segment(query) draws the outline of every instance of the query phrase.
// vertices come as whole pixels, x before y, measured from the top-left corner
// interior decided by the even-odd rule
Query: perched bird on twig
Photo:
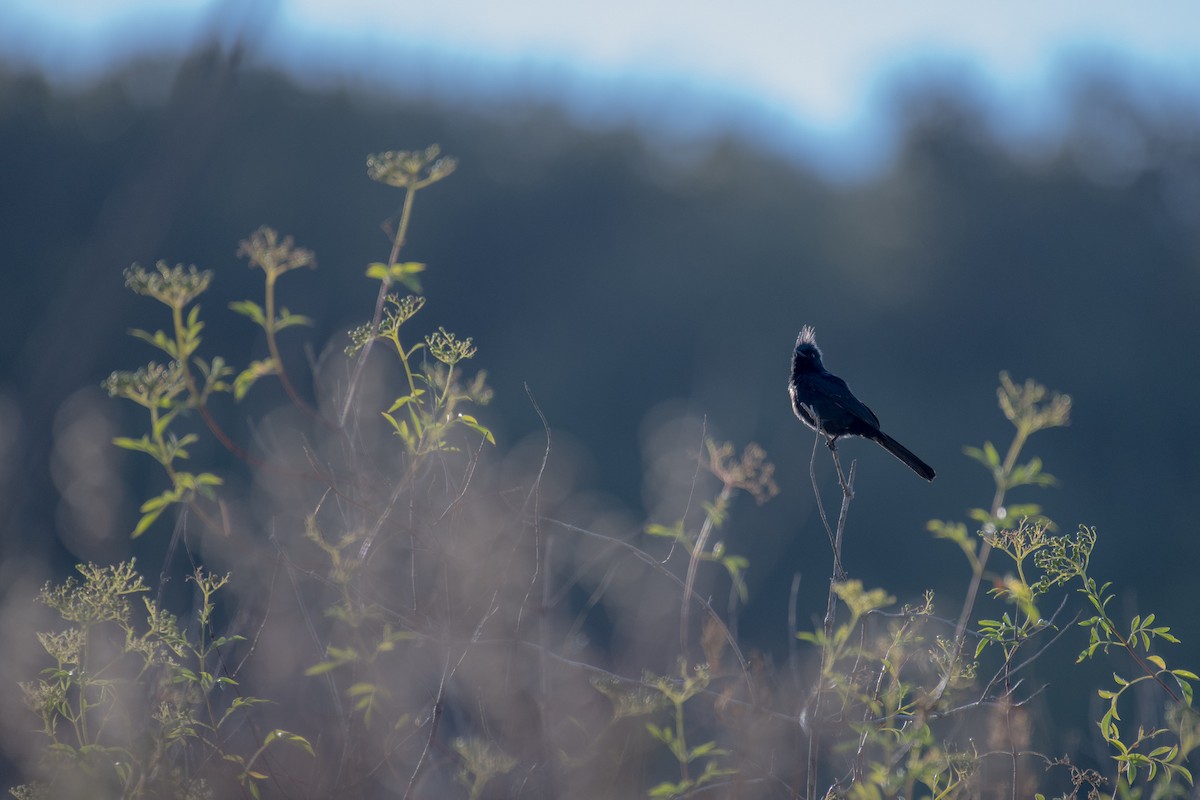
[[[804,326],[797,339],[793,355],[789,392],[795,414],[806,425],[825,436],[829,448],[834,451],[837,439],[846,436],[858,436],[873,440],[904,463],[920,476],[930,482],[934,479],[936,471],[893,438],[882,432],[878,418],[867,406],[856,398],[844,380],[827,371],[823,365],[821,352],[815,343],[815,330],[810,326]]]

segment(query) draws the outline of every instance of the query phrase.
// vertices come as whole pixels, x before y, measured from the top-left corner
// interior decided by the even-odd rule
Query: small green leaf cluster
[[[1053,588],[1079,582],[1076,591],[1084,595],[1095,613],[1077,624],[1089,631],[1089,642],[1076,659],[1077,664],[1114,649],[1125,652],[1142,673],[1131,680],[1113,672],[1114,689],[1098,689],[1098,695],[1108,706],[1097,724],[1103,738],[1112,749],[1117,768],[1116,782],[1119,787],[1133,787],[1144,769],[1146,783],[1160,778],[1157,792],[1166,788],[1176,776],[1192,784],[1192,775],[1183,762],[1186,756],[1179,743],[1184,715],[1192,715],[1193,682],[1199,679],[1194,672],[1184,669],[1169,669],[1163,657],[1150,651],[1156,639],[1168,643],[1179,643],[1168,626],[1155,626],[1156,614],[1134,615],[1125,634],[1106,610],[1114,595],[1110,591],[1111,583],[1099,584],[1087,574],[1097,538],[1094,528],[1082,527],[1071,536],[1051,536],[1043,524],[1023,523],[1019,528],[985,536],[990,545],[1012,559],[1017,574],[1005,576],[990,593],[1020,609],[1015,618],[1006,613],[998,620],[979,620],[980,638],[976,656],[990,643],[1002,646],[1009,662],[1023,642],[1050,624],[1037,611],[1036,600]],[[1119,703],[1136,685],[1155,682],[1173,702],[1180,704],[1181,712],[1173,716],[1174,726],[1140,727],[1132,739],[1123,738]],[[1174,736],[1176,743],[1156,745],[1151,740]],[[1042,572],[1035,582],[1027,571],[1032,567]]]
[[[1193,784],[1191,773],[1183,764],[1195,742],[1186,748],[1185,726],[1197,727],[1200,719],[1193,710],[1193,683],[1200,679],[1194,671],[1168,667],[1164,657],[1150,651],[1155,641],[1176,644],[1180,641],[1165,625],[1155,626],[1156,614],[1134,615],[1128,625],[1128,633],[1123,633],[1106,608],[1114,595],[1110,592],[1111,582],[1100,584],[1088,575],[1089,558],[1096,539],[1095,529],[1081,528],[1074,541],[1053,557],[1045,559],[1046,567],[1060,584],[1075,580],[1081,584],[1076,590],[1085,596],[1095,613],[1077,624],[1089,631],[1089,644],[1078,654],[1077,663],[1092,659],[1098,652],[1109,653],[1110,649],[1124,650],[1142,673],[1128,680],[1113,672],[1114,689],[1098,689],[1098,696],[1109,704],[1097,724],[1104,739],[1114,751],[1113,759],[1119,764],[1118,777],[1132,787],[1143,769],[1147,781],[1154,781],[1161,769],[1164,787],[1178,776]],[[1123,738],[1118,704],[1137,684],[1156,683],[1179,707],[1178,713],[1167,717],[1168,725],[1147,730],[1139,725],[1137,735],[1129,742]],[[1151,740],[1166,736],[1174,739],[1173,743],[1151,747]]]
[[[455,428],[462,427],[477,433],[485,442],[495,445],[494,435],[475,416],[457,411],[460,402],[483,406],[492,399],[484,371],[465,383],[456,368],[459,363],[476,355],[472,338],[463,339],[441,327],[408,346],[403,342],[402,329],[425,305],[419,275],[427,270],[426,263],[399,260],[399,254],[405,243],[416,192],[449,176],[457,166],[455,159],[442,157],[438,146],[432,145],[423,151],[389,151],[368,157],[368,174],[372,179],[405,190],[404,204],[388,261],[369,264],[366,277],[380,281],[379,299],[373,320],[348,332],[351,342],[346,354],[360,358],[360,367],[376,340],[389,342],[403,369],[408,391],[397,397],[382,415],[404,446],[414,471],[424,455],[457,450],[447,437]],[[401,284],[413,293],[402,298],[390,289]],[[437,363],[417,362],[417,355],[427,353]]]
[[[1045,523],[1024,521],[1016,528],[983,535],[987,544],[1011,559],[1017,572],[998,577],[988,594],[1015,605],[1019,611],[1015,618],[1006,611],[999,620],[983,619],[978,621],[980,637],[974,654],[977,658],[988,645],[996,644],[1004,649],[1006,658],[1010,659],[1025,640],[1043,629],[1049,624],[1037,608],[1036,601],[1059,582],[1055,573],[1044,572],[1036,581],[1031,581],[1030,569],[1047,563],[1045,554],[1054,549],[1062,549],[1060,542],[1064,537],[1051,536]]]
[[[298,406],[308,409],[308,405],[297,393],[284,369],[277,337],[278,332],[289,327],[312,325],[310,318],[292,313],[285,307],[276,308],[276,284],[279,277],[290,271],[304,267],[316,268],[315,254],[304,248],[297,247],[290,236],[280,238],[276,230],[263,226],[240,243],[238,255],[247,259],[251,267],[261,269],[264,275],[264,301],[262,305],[250,300],[233,301],[229,305],[230,309],[248,318],[264,331],[270,358],[254,361],[237,375],[233,383],[233,393],[236,400],[241,401],[260,378],[270,375],[278,375],[287,394]]]
[[[729,751],[720,747],[713,740],[689,747],[685,719],[685,704],[706,692],[713,678],[711,667],[707,664],[690,667],[681,657],[673,674],[657,675],[645,673],[640,682],[619,681],[608,678],[592,678],[592,685],[612,701],[614,722],[623,718],[653,715],[664,710],[671,711],[671,722],[662,726],[653,721],[644,723],[644,728],[651,738],[662,745],[679,766],[679,780],[660,781],[646,791],[649,798],[671,798],[681,796],[701,788],[720,778],[735,775],[737,770],[722,766],[721,759],[730,755]],[[695,771],[695,765],[700,765],[700,772]]]
[[[386,670],[380,659],[393,652],[400,642],[415,638],[413,633],[397,629],[378,605],[364,602],[354,589],[359,572],[363,565],[358,555],[365,539],[360,532],[349,532],[331,542],[323,536],[315,516],[310,515],[306,522],[305,538],[317,546],[329,561],[329,580],[340,592],[340,598],[326,610],[327,615],[341,624],[345,638],[353,644],[327,646],[324,659],[306,669],[304,674],[312,678],[337,671],[353,677],[344,691],[355,712],[362,714],[365,723],[369,725],[384,703],[392,698],[383,682],[362,679],[363,675],[383,674]]]
[[[1068,425],[1070,420],[1071,397],[1048,390],[1034,381],[1028,380],[1022,385],[1016,384],[1006,372],[1001,372],[998,394],[1000,408],[1017,431],[1003,460],[994,444],[988,440],[981,448],[967,447],[964,452],[991,472],[996,486],[996,494],[990,510],[979,508],[970,510],[969,516],[989,532],[1004,527],[1007,520],[1025,519],[1050,523],[1041,514],[1041,506],[1031,503],[1005,505],[1004,499],[1010,490],[1023,486],[1049,487],[1056,484],[1056,477],[1044,472],[1042,460],[1036,457],[1021,465],[1016,461],[1029,436],[1039,431]]]
[[[991,577],[990,595],[1014,608],[994,618],[979,619],[974,657],[979,658],[990,645],[998,646],[1004,659],[997,677],[1007,686],[1029,641],[1044,631],[1058,629],[1041,611],[1041,601],[1054,589],[1075,585],[1095,613],[1077,624],[1088,630],[1089,642],[1075,661],[1082,662],[1114,650],[1125,652],[1142,674],[1129,680],[1113,672],[1114,688],[1097,690],[1108,705],[1096,725],[1111,750],[1116,773],[1111,780],[1092,770],[1081,770],[1065,759],[1046,759],[1049,765],[1069,768],[1076,791],[1086,785],[1090,796],[1100,797],[1100,786],[1113,785],[1117,796],[1139,796],[1143,787],[1151,788],[1153,797],[1168,797],[1181,791],[1176,778],[1192,784],[1192,775],[1183,762],[1198,743],[1190,732],[1200,724],[1191,708],[1195,673],[1185,669],[1169,669],[1161,655],[1150,652],[1153,642],[1178,643],[1168,626],[1155,625],[1155,614],[1135,615],[1126,627],[1118,624],[1106,610],[1113,597],[1110,583],[1099,584],[1088,572],[1097,537],[1096,529],[1081,525],[1072,535],[1054,535],[1054,526],[1035,504],[1005,505],[1007,491],[1022,486],[1051,486],[1056,482],[1037,457],[1018,465],[1017,456],[1031,433],[1068,424],[1072,400],[1029,380],[1020,386],[1001,372],[1000,407],[1017,431],[1004,460],[992,443],[965,451],[992,473],[997,490],[990,510],[974,509],[970,517],[980,524],[981,549],[968,539],[965,525],[938,521],[929,523],[934,534],[957,543],[970,560],[977,581],[984,577],[989,553],[997,551],[1009,560],[1011,568]],[[1165,715],[1167,725],[1139,726],[1135,737],[1123,736],[1119,704],[1137,684],[1156,684],[1176,707]],[[1020,520],[1014,527],[1005,523],[1014,517]],[[1161,744],[1163,738],[1173,738],[1174,742]]]
[[[267,777],[252,768],[265,746],[249,758],[227,751],[227,733],[241,710],[266,701],[237,693],[237,682],[230,674],[222,651],[234,646],[242,636],[209,636],[215,594],[228,582],[229,576],[215,576],[198,568],[191,577],[199,593],[197,633],[184,632],[174,616],[144,595],[150,590],[132,560],[112,566],[78,565],[80,577],[43,588],[38,600],[57,613],[65,626],[38,634],[38,640],[53,662],[37,680],[21,684],[26,704],[42,719],[42,732],[50,741],[44,760],[46,783],[22,787],[14,796],[53,796],[91,781],[93,797],[145,798],[154,797],[215,797],[210,787],[217,774],[179,769],[181,763],[201,764],[214,755],[240,766],[234,777],[256,798],[258,782]],[[282,731],[273,739],[312,751],[304,738]],[[141,736],[127,737],[112,731],[141,731]],[[130,702],[139,695],[152,702]]]
[[[385,306],[379,325],[366,324],[349,332],[352,344],[346,351],[361,358],[369,342],[379,339],[389,343],[403,366],[408,392],[397,397],[382,415],[402,442],[408,454],[415,458],[435,452],[447,452],[459,449],[446,437],[459,426],[476,432],[485,442],[495,445],[493,433],[473,415],[457,411],[460,404],[486,405],[492,398],[492,392],[486,383],[486,372],[481,371],[464,383],[458,364],[475,356],[477,351],[471,338],[461,339],[443,327],[409,347],[402,342],[402,326],[415,317],[425,304],[425,298],[417,295],[399,296],[388,292],[384,297]],[[435,360],[418,364],[416,356],[424,350]]]
[[[195,433],[179,434],[170,428],[183,416],[195,410],[218,441],[237,456],[249,460],[243,451],[223,432],[208,408],[213,394],[230,393],[240,402],[262,377],[277,376],[289,397],[300,407],[315,414],[294,387],[283,365],[277,334],[286,328],[312,324],[310,319],[277,305],[277,281],[282,275],[302,267],[316,267],[314,254],[268,227],[260,227],[241,243],[237,253],[265,275],[263,303],[246,299],[229,303],[230,308],[264,330],[269,358],[254,360],[239,373],[219,355],[207,360],[198,356],[205,326],[197,300],[212,284],[213,271],[159,262],[153,272],[135,264],[125,271],[126,285],[136,293],[156,299],[170,309],[171,329],[151,332],[134,328],[130,334],[166,354],[171,359],[165,367],[153,362],[133,372],[113,372],[103,384],[110,396],[127,398],[149,411],[150,433],[139,438],[119,437],[113,441],[119,447],[148,454],[163,466],[172,486],[140,507],[142,515],[134,529],[134,538],[144,533],[165,510],[175,505],[187,505],[214,527],[219,527],[199,501],[217,502],[214,488],[223,484],[221,477],[208,472],[196,474],[179,470],[175,461],[189,458],[186,446],[199,440]]]
[[[127,398],[148,410],[150,433],[139,438],[117,437],[113,442],[120,448],[146,453],[162,465],[172,486],[144,503],[132,536],[140,536],[172,505],[186,505],[195,509],[202,519],[209,519],[198,500],[216,501],[215,488],[224,482],[217,474],[182,472],[175,462],[189,458],[186,446],[199,440],[195,433],[179,434],[170,428],[187,412],[198,411],[216,438],[237,454],[243,455],[220,429],[207,409],[214,393],[232,392],[237,400],[243,399],[253,384],[265,375],[279,375],[290,394],[294,394],[279,355],[275,334],[286,327],[310,323],[307,318],[292,314],[285,308],[275,311],[275,286],[278,276],[298,267],[315,265],[311,252],[295,246],[289,236],[282,239],[270,228],[261,228],[242,243],[239,252],[265,273],[265,305],[244,299],[230,304],[231,309],[251,319],[265,331],[271,358],[254,361],[229,381],[236,371],[219,355],[207,360],[198,356],[205,324],[200,318],[201,307],[196,301],[211,286],[213,272],[180,265],[172,267],[161,261],[152,273],[135,264],[125,272],[127,286],[138,294],[155,298],[170,310],[172,324],[170,330],[130,330],[131,334],[166,354],[171,360],[165,367],[153,362],[133,372],[113,372],[103,384],[110,396]]]
[[[504,753],[489,740],[478,737],[459,737],[453,743],[453,749],[460,756],[462,763],[456,778],[463,786],[468,787],[470,800],[478,800],[487,784],[497,777],[507,774],[516,766],[516,760]]]
[[[798,639],[816,646],[822,656],[820,677],[805,714],[814,717],[813,727],[834,738],[833,748],[852,754],[849,770],[852,778],[836,785],[839,792],[850,797],[934,796],[951,797],[969,795],[979,757],[972,751],[961,752],[935,735],[932,720],[935,707],[931,697],[933,684],[954,672],[954,686],[969,684],[971,675],[960,673],[946,641],[930,632],[930,625],[937,625],[932,592],[927,592],[922,603],[902,607],[898,613],[889,611],[897,599],[881,588],[866,589],[860,580],[835,581],[832,589],[848,613],[828,634],[823,630],[797,632]],[[835,724],[827,719],[830,714],[840,721]]]
[[[689,530],[684,519],[677,520],[671,527],[652,522],[644,530],[648,535],[668,539],[682,546],[693,560],[719,563],[726,569],[742,602],[746,602],[748,595],[743,573],[750,563],[742,556],[728,553],[724,542],[718,541],[708,547],[708,542],[713,532],[722,527],[727,520],[732,500],[737,491],[745,491],[761,504],[778,494],[778,488],[774,480],[774,465],[766,460],[765,451],[754,442],[745,447],[740,457],[736,457],[733,445],[727,442],[719,444],[710,438],[705,438],[705,455],[700,464],[720,481],[721,489],[712,501],[705,501],[702,505],[705,517],[698,531]]]
[[[188,446],[198,441],[198,435],[191,433],[180,435],[169,429],[179,413],[187,409],[187,402],[179,399],[189,384],[181,361],[173,361],[165,367],[152,362],[134,372],[113,372],[103,384],[110,396],[127,398],[148,410],[150,418],[150,432],[136,439],[129,437],[117,437],[112,441],[117,447],[147,454],[165,468],[172,485],[162,493],[145,501],[139,509],[142,515],[132,533],[134,539],[144,533],[163,512],[173,504],[192,504],[200,497],[215,500],[213,488],[222,484],[222,479],[217,475],[205,472],[197,474],[179,469],[175,462],[189,458]]]
[[[369,278],[382,281],[384,285],[390,288],[393,284],[398,283],[404,286],[413,292],[421,293],[421,284],[417,276],[426,269],[426,265],[418,262],[407,262],[387,264],[375,262],[369,265],[365,275]]]

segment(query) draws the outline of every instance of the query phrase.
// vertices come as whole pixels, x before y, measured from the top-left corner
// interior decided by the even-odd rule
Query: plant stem
[[[691,547],[687,573],[685,579],[683,597],[680,616],[680,640],[681,654],[686,658],[689,642],[689,630],[690,604],[699,563],[714,527],[714,515],[710,512],[706,517],[695,544]],[[725,482],[714,506],[716,508],[724,508],[732,495],[733,487]]]
[[[972,614],[992,546],[985,540],[982,545],[976,562],[964,605],[955,629],[955,661],[961,654],[967,626]],[[1008,486],[1008,481],[1020,452],[1031,431],[1025,425],[1018,425],[1016,433],[1000,469],[995,475],[996,489],[990,511],[990,516],[994,521],[1001,512]]]
[[[682,782],[686,783],[690,781],[688,766],[688,754],[685,735],[683,708],[683,703],[677,700],[675,701],[676,742],[679,753],[680,769]],[[685,674],[682,679],[687,680],[687,676]]]
[[[198,389],[190,369],[191,351],[185,353],[184,348],[186,338],[181,305],[176,304],[171,306],[178,361],[183,372],[190,399],[214,437],[234,456],[252,466],[261,466],[261,462],[251,457],[230,438],[211,415],[204,399]],[[208,522],[208,518],[197,509],[198,513]]]
[[[358,360],[347,388],[346,397],[338,422],[340,426],[344,426],[366,363],[381,321],[386,297],[388,293],[389,285],[387,281],[382,281],[377,298],[371,325],[371,333],[358,357]],[[406,188],[406,192],[398,227],[389,256],[388,264],[395,264],[405,240],[407,229],[410,221],[415,193],[418,187],[410,184]]]
[[[276,338],[275,287],[278,273],[271,269],[265,271],[265,286],[264,297],[265,301],[264,326],[268,349],[276,368],[280,381],[287,395],[295,405],[311,415],[322,419],[315,409],[301,397],[294,387],[285,369]]]

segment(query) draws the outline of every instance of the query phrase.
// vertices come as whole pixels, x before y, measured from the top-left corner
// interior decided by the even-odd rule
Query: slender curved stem
[[[347,391],[343,407],[338,419],[338,424],[344,427],[364,368],[375,338],[378,332],[389,287],[387,281],[382,281],[377,297],[371,325],[371,333],[358,357]],[[388,265],[395,263],[406,239],[407,229],[410,221],[415,193],[419,185],[407,185],[401,217],[389,256]]]

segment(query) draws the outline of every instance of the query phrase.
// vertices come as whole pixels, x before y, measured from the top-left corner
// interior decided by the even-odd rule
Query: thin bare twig
[[[826,515],[815,471],[816,454],[818,450],[818,445],[822,438],[818,433],[814,438],[809,467],[809,474],[819,514],[828,537],[831,548],[835,558],[835,569],[838,574],[844,574],[840,560],[840,555],[835,540],[835,535]]]
[[[706,519],[700,535],[701,544],[690,550],[685,591],[681,601],[680,618],[680,654],[686,656],[688,641],[687,631],[690,612],[690,606],[686,598],[690,596],[698,560],[697,553],[701,551],[703,542],[708,537],[705,528],[711,528],[711,517]],[[685,507],[680,518],[681,526],[686,524],[701,472],[702,459],[698,455]],[[699,452],[703,451],[707,437],[707,416],[702,419]],[[678,539],[673,539],[667,554],[663,560],[664,564],[670,560],[674,553]]]
[[[841,558],[845,527],[850,502],[853,498],[853,483],[856,472],[856,461],[852,461],[849,473],[844,475],[836,449],[831,441],[829,446],[832,454],[843,496],[836,530],[834,534],[834,570],[830,580],[830,589],[827,602],[827,608],[823,629],[828,640],[833,634],[834,613],[836,606],[835,584],[846,580],[846,574],[842,564]]]
[[[689,641],[689,627],[690,605],[689,598],[693,596],[696,576],[700,560],[714,527],[714,516],[710,513],[706,517],[696,541],[691,550],[684,586],[680,617],[680,653],[686,659]],[[734,491],[732,485],[724,484],[715,504],[719,508],[727,503]]]
[[[845,527],[850,503],[853,498],[853,484],[856,472],[856,462],[852,461],[848,475],[843,470],[836,448],[836,439],[825,435],[821,429],[821,419],[812,406],[804,406],[815,422],[813,454],[810,460],[810,476],[821,518],[830,539],[834,560],[823,627],[825,638],[821,672],[813,698],[812,712],[813,716],[808,745],[807,761],[808,765],[807,786],[809,797],[816,797],[817,772],[819,753],[819,731],[825,672],[829,665],[828,660],[832,654],[831,644],[833,635],[837,597],[835,590],[836,585],[847,578],[841,558]],[[817,444],[823,437],[830,450],[842,492],[842,498],[836,530],[831,530],[824,509],[815,475],[815,458]]]
[[[517,617],[517,629],[519,633],[525,609],[541,575],[541,552],[542,548],[540,520],[540,486],[552,449],[552,435],[550,427],[527,382],[525,388],[527,396],[542,424],[545,433],[546,441],[542,461],[526,499],[526,508],[532,505],[531,519],[534,538],[534,571]],[[544,607],[540,616],[544,617]],[[544,629],[544,619],[542,625]]]
[[[345,402],[338,418],[338,426],[344,427],[352,405],[355,394],[381,322],[389,285],[386,281],[382,281],[377,297],[370,330],[371,334],[367,339],[362,350],[358,355],[357,361],[346,390]],[[388,264],[394,264],[404,243],[415,197],[416,187],[407,185],[399,224],[392,243]]]
[[[788,659],[789,667],[794,689],[799,687],[799,672],[797,638],[798,631],[797,612],[798,594],[801,581],[801,572],[795,572],[793,577],[789,593],[788,610]]]

